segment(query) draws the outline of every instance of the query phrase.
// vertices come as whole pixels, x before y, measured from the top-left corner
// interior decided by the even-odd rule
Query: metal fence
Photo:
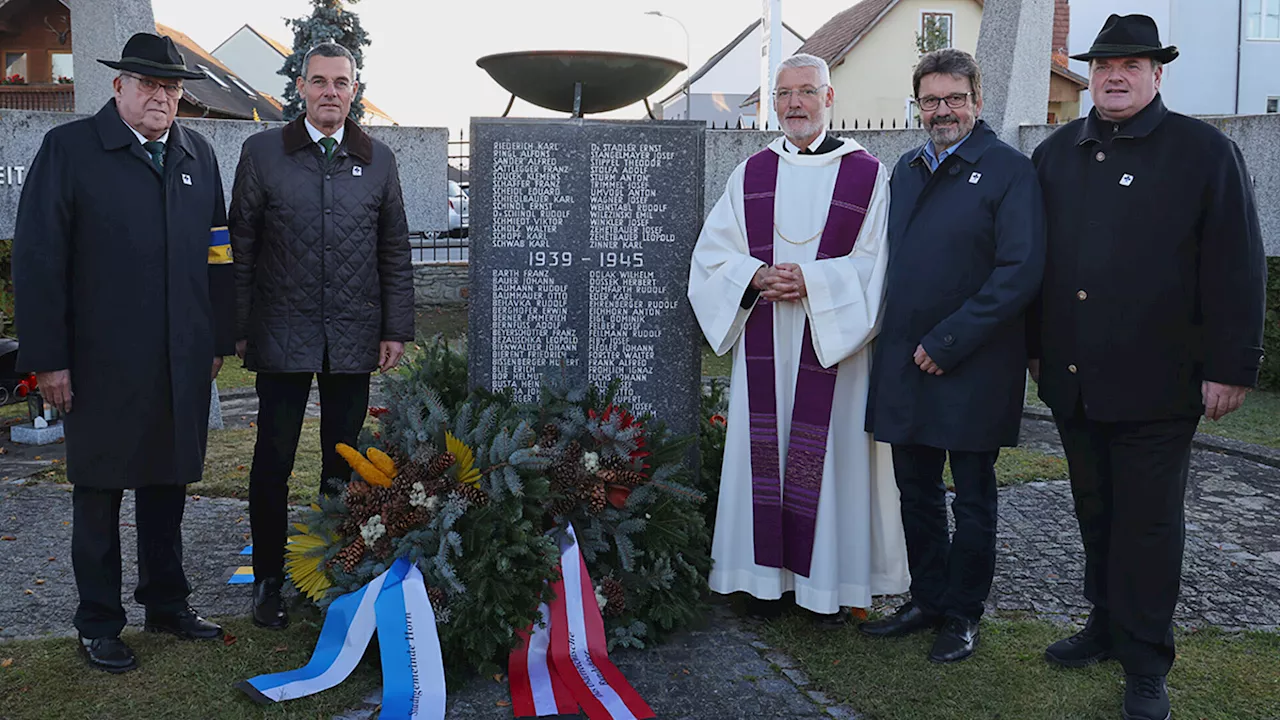
[[[467,263],[469,259],[469,229],[465,222],[463,228],[416,232],[409,234],[413,262],[423,264],[446,264]],[[450,133],[447,145],[447,173],[448,179],[459,184],[466,193],[470,186],[470,144],[465,130],[459,130],[456,135]]]

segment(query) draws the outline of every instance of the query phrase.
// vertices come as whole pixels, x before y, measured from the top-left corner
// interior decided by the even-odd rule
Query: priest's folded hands
[[[770,267],[763,267],[758,270],[752,280],[752,287],[761,291],[761,297],[771,302],[788,301],[799,301],[808,295],[800,265],[792,263],[783,263]]]

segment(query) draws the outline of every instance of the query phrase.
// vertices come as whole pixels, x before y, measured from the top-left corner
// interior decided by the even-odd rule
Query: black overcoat
[[[1255,385],[1261,359],[1266,267],[1253,189],[1240,149],[1218,129],[1202,121],[1168,111],[1158,95],[1146,108],[1122,124],[1105,123],[1094,112],[1059,129],[1035,150],[1033,157],[1045,193],[1049,230],[1048,259],[1042,295],[1030,315],[1030,354],[1042,359],[1040,396],[1057,414],[1072,415],[1082,402],[1088,418],[1105,422],[1158,420],[1201,415],[1203,379],[1242,387]]]
[[[1045,232],[1041,193],[1030,160],[1000,139],[980,120],[968,138],[931,173],[923,156],[923,146],[903,155],[892,174],[885,307],[873,361],[867,428],[878,441],[902,445],[917,444],[957,451],[990,451],[1017,444],[1025,386],[1025,310],[1039,288],[1044,264]],[[937,377],[921,371],[912,358],[919,344],[945,373]]]
[[[218,168],[211,145],[203,136],[176,123],[170,129],[162,175],[110,100],[94,117],[73,121],[47,132],[23,188],[15,230],[13,261],[20,367],[33,373],[69,369],[74,405],[65,420],[68,480],[77,485],[115,489],[196,482],[202,477],[210,398],[210,372],[215,355],[234,354],[233,278],[231,264],[215,264],[210,249],[211,229],[225,227],[226,208]]]

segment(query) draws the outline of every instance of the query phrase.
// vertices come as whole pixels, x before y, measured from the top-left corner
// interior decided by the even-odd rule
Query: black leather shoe
[[[289,621],[287,611],[281,597],[282,579],[269,577],[255,580],[253,600],[253,621],[256,626],[274,630],[279,630],[287,628]]]
[[[942,623],[943,617],[925,612],[911,602],[907,602],[896,610],[892,616],[874,621],[865,622],[859,625],[859,629],[862,633],[874,637],[900,637],[921,631],[937,629]]]
[[[1080,668],[1092,665],[1109,658],[1111,650],[1109,629],[1105,621],[1100,619],[1096,608],[1090,615],[1084,629],[1074,635],[1055,642],[1046,649],[1045,657],[1048,662],[1065,668]]]
[[[971,656],[975,652],[979,637],[979,621],[953,617],[949,617],[935,641],[928,657],[930,661],[941,663],[950,663],[963,660]]]
[[[87,660],[92,667],[114,674],[124,673],[139,668],[134,652],[118,637],[110,637],[91,639],[79,637],[79,651]]]
[[[144,628],[145,632],[162,633],[168,633],[188,640],[217,639],[222,637],[223,632],[222,627],[200,617],[189,607],[182,611],[174,613],[147,612]]]
[[[1146,675],[1126,674],[1126,685],[1123,710],[1124,720],[1170,720],[1171,714],[1165,675]]]

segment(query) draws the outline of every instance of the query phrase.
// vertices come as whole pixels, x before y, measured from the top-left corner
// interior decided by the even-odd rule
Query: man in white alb
[[[727,435],[712,555],[711,588],[718,593],[746,592],[758,600],[776,600],[793,591],[797,604],[821,616],[824,623],[842,623],[844,607],[868,608],[873,595],[905,592],[909,584],[905,545],[890,450],[863,431],[871,360],[870,343],[877,333],[887,264],[888,177],[884,167],[857,143],[828,136],[824,130],[834,98],[827,63],[812,55],[796,55],[782,62],[775,78],[775,107],[785,135],[737,167],[703,227],[692,258],[688,295],[704,334],[717,354],[734,351]]]

